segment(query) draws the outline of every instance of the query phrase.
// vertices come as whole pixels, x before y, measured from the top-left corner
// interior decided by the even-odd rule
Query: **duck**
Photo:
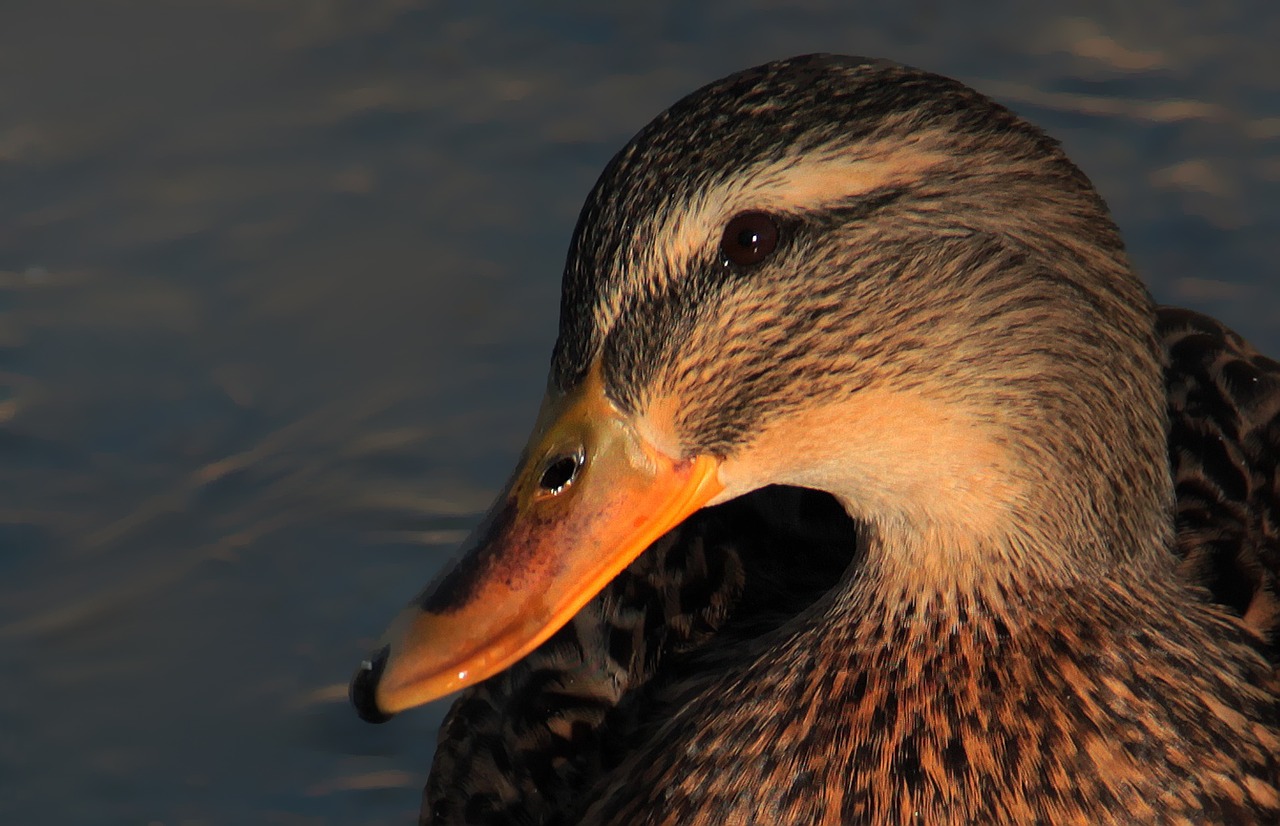
[[[1275,633],[1280,620],[1280,367],[1223,324],[1193,311],[1157,306],[1135,270],[1103,199],[1053,138],[962,82],[886,60],[811,54],[749,68],[696,90],[647,124],[609,163],[588,197],[570,241],[546,395],[517,468],[454,562],[403,609],[351,681],[351,702],[371,722],[460,691],[443,726],[423,800],[421,824],[515,824],[1280,823],[1280,684]]]

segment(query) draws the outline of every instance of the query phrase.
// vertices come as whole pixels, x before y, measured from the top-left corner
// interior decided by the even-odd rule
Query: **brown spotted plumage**
[[[611,422],[671,467],[656,478],[692,491],[662,513],[710,503],[651,546],[529,656],[460,696],[443,728],[422,811],[427,824],[1254,823],[1280,823],[1280,702],[1273,637],[1278,623],[1280,368],[1216,322],[1183,310],[1155,309],[1098,194],[1052,139],[959,82],[882,61],[812,56],[760,66],[698,90],[649,124],[611,163],[588,199],[570,247],[548,404],[525,461],[536,470],[569,457],[584,475],[554,489],[530,488],[521,469],[495,512],[523,526],[578,524],[574,501],[594,490],[592,441],[567,441],[556,412],[599,389]],[[485,663],[472,641],[417,675],[405,652],[450,643],[435,636],[496,578],[507,588],[507,522],[482,533],[466,562],[426,591],[352,689],[366,717],[438,694],[455,663]],[[745,212],[772,216],[778,240],[764,255],[725,255],[724,227]],[[592,519],[625,523],[611,503]]]

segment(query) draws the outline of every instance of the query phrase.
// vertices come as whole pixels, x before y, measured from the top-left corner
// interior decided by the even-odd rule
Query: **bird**
[[[570,241],[546,398],[513,476],[452,564],[407,605],[351,682],[352,703],[371,722],[461,690],[444,724],[423,800],[421,824],[501,824],[1280,823],[1280,601],[1280,366],[1220,322],[1189,310],[1157,306],[1128,258],[1120,232],[1090,180],[1042,130],[961,82],[887,60],[807,54],[743,70],[692,92],[643,128],[608,164],[587,199]]]

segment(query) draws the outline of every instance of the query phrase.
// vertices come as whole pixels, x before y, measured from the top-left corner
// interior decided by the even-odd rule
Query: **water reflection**
[[[656,112],[709,78],[780,55],[821,50],[885,55],[956,76],[1006,101],[1060,138],[1110,201],[1142,270],[1162,299],[1212,311],[1279,353],[1280,148],[1280,16],[1269,3],[1133,3],[1120,10],[1082,3],[1071,11],[993,2],[981,14],[940,3],[876,4],[853,13],[836,4],[648,4],[624,10],[583,3],[472,6],[396,0],[215,0],[102,4],[67,0],[9,0],[0,38],[0,188],[0,572],[0,667],[8,677],[0,706],[0,820],[12,823],[410,823],[433,745],[437,707],[377,729],[361,725],[343,703],[345,678],[388,618],[447,555],[504,476],[531,423],[553,334],[559,268],[580,201],[611,152]]]

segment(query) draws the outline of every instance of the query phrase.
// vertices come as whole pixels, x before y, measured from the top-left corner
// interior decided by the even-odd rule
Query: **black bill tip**
[[[349,689],[349,696],[352,703],[361,719],[369,723],[384,723],[394,715],[385,713],[378,707],[376,700],[376,689],[386,664],[390,648],[389,644],[376,652],[371,659],[363,661],[352,679]]]

